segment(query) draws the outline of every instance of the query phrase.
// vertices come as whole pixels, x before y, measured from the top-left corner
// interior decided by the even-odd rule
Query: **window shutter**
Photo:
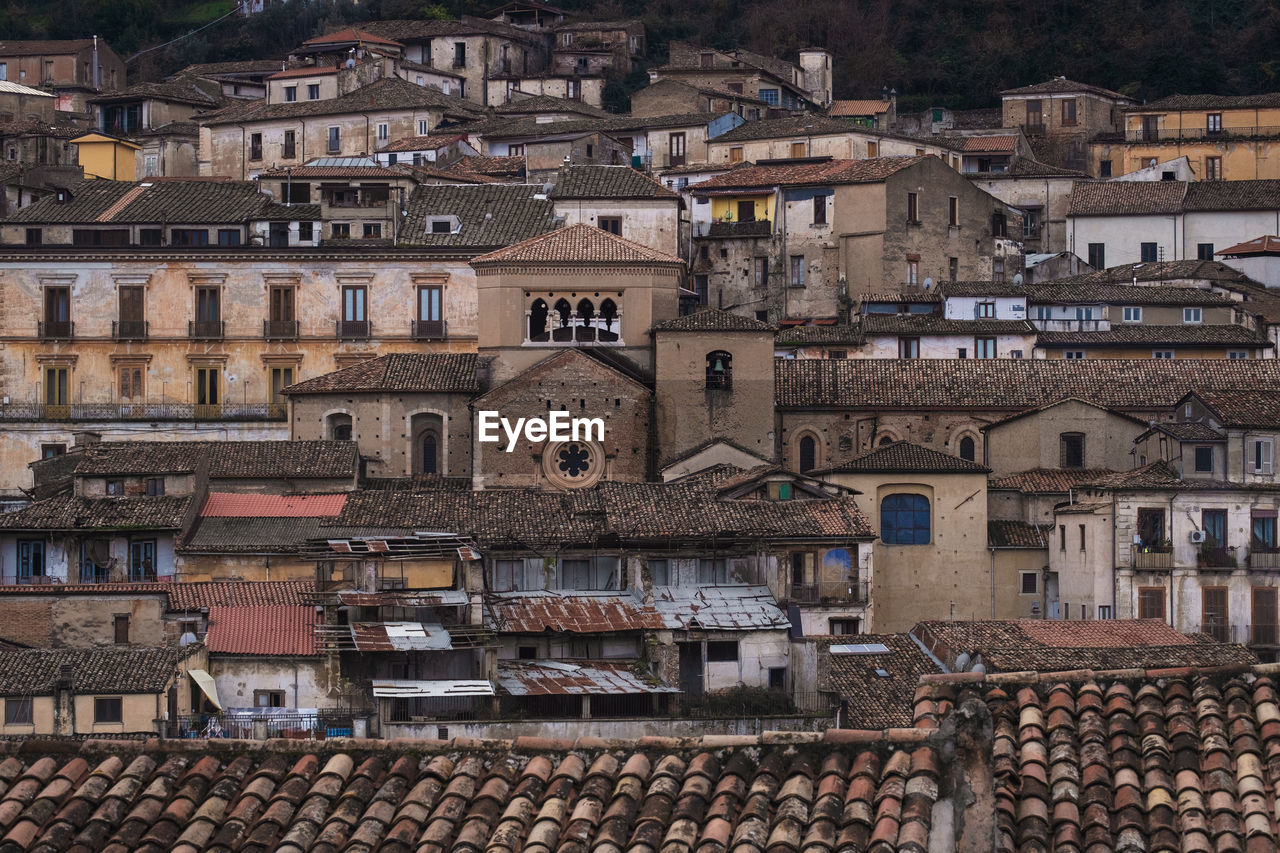
[[[1272,474],[1272,458],[1273,444],[1269,441],[1260,441],[1261,473],[1268,474]]]

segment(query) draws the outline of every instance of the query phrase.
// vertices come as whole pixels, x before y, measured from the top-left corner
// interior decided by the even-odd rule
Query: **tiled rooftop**
[[[0,529],[61,531],[82,530],[176,530],[181,526],[191,500],[190,496],[82,498],[71,495],[61,495],[33,503],[15,512],[0,513]]]
[[[655,325],[652,331],[669,332],[765,332],[772,331],[773,327],[766,323],[742,315],[713,308],[705,308]]]
[[[337,516],[346,500],[346,494],[314,495],[272,495],[249,493],[227,493],[211,492],[200,512],[201,517],[269,518]]]
[[[69,665],[75,690],[80,693],[157,693],[163,690],[175,672],[178,656],[177,649],[159,648],[148,649],[107,647],[96,649],[37,649],[10,651],[0,651],[0,696],[14,697],[51,695],[63,667]],[[12,801],[13,791],[0,802]]]
[[[1138,285],[1070,279],[1025,285],[1022,289],[1031,304],[1050,304],[1099,303],[1117,305],[1224,306],[1242,304],[1227,294],[1211,291],[1204,288],[1173,285]]]
[[[848,99],[844,100],[834,100],[828,109],[828,115],[833,117],[870,116],[885,112],[890,108],[892,102],[882,99]]]
[[[1185,359],[1161,360],[1151,359],[795,359],[774,361],[778,405],[782,408],[839,407],[856,409],[950,407],[1023,410],[1072,397],[1087,398],[1104,407],[1127,409],[1170,409],[1190,389],[1236,389],[1252,387],[1280,387],[1280,361],[1272,359]]]
[[[604,198],[627,199],[678,199],[679,195],[652,178],[628,166],[592,165],[571,165],[560,168],[551,197],[558,199],[595,199]]]
[[[310,441],[265,440],[261,441],[229,441],[159,442],[135,441],[103,442],[87,446],[74,472],[81,476],[135,475],[194,472],[202,463],[208,461],[210,478],[221,479],[247,478],[252,479],[345,479],[354,477],[358,467],[357,448],[355,441],[314,440]]]
[[[553,592],[495,595],[486,610],[494,629],[507,633],[583,633],[633,631],[663,628],[662,618],[653,607],[645,606],[632,596],[620,594],[604,595],[573,595],[563,596]]]
[[[900,171],[922,162],[925,157],[915,156],[898,156],[855,160],[835,159],[789,163],[777,161],[763,164],[747,164],[727,171],[689,187],[690,191],[696,194],[704,191],[792,186],[823,185],[879,182]]]
[[[1076,82],[1060,76],[1043,82],[1001,91],[1000,95],[1015,95],[1084,93],[1095,94],[1116,99],[1127,100],[1129,99],[1117,92],[1093,85]]]
[[[317,654],[315,625],[319,618],[315,606],[299,605],[233,605],[229,606],[210,606],[205,642],[210,653],[267,656],[311,656]]]
[[[1118,324],[1105,331],[1092,331],[1038,332],[1036,346],[1047,347],[1078,346],[1103,347],[1155,346],[1196,346],[1209,347],[1232,346],[1251,348],[1269,348],[1274,345],[1258,332],[1243,326],[1231,324],[1171,325]]]
[[[466,248],[479,251],[508,246],[554,230],[558,226],[553,203],[540,185],[484,183],[484,176],[479,176],[482,185],[421,185],[413,189],[406,204],[407,214],[397,240],[402,245]],[[431,222],[445,217],[450,229],[439,234],[432,230]],[[463,172],[450,170],[443,173],[447,177],[468,178]],[[457,227],[447,217],[456,217]]]
[[[988,546],[999,548],[1012,548],[1043,549],[1047,547],[1047,539],[1042,529],[1028,522],[1013,520],[989,520],[988,525]]]
[[[1280,429],[1280,391],[1269,388],[1254,388],[1246,390],[1198,390],[1195,395],[1210,409],[1215,421],[1228,428]]]
[[[1113,472],[1106,469],[1085,469],[1037,468],[1000,477],[994,477],[989,480],[989,489],[1012,489],[1029,494],[1052,493],[1066,493],[1086,482],[1090,482]]]
[[[975,462],[905,441],[896,441],[876,448],[858,457],[826,470],[830,473],[873,473],[890,472],[913,473],[984,473],[990,469]]]
[[[1280,237],[1266,235],[1245,241],[1217,251],[1216,255],[1223,256],[1275,255],[1280,254]]]
[[[965,138],[963,151],[967,152],[984,153],[1006,153],[1011,154],[1016,151],[1018,137],[1009,135],[999,135],[997,136],[970,136]]]
[[[1157,181],[1078,182],[1072,187],[1068,216],[1168,215],[1199,211],[1272,210],[1280,209],[1280,180],[1244,180],[1195,182]]]
[[[923,853],[928,846],[941,765],[938,750],[912,728],[856,738],[845,732],[642,739],[638,741],[566,740],[526,737],[513,740],[272,742],[265,751],[231,741],[86,743],[77,751],[36,743],[0,761],[0,778],[6,782],[4,841],[16,849],[197,853],[201,851],[327,851],[541,853],[715,851],[888,850]]]
[[[608,232],[594,225],[578,224],[556,230],[480,256],[471,261],[473,265],[501,263],[543,263],[566,264],[598,263],[639,264],[684,264],[680,259]]]
[[[318,394],[340,392],[374,392],[475,393],[478,389],[476,377],[476,355],[472,353],[394,353],[381,356],[289,386],[284,393],[291,395]]]
[[[842,704],[842,728],[870,730],[912,726],[914,720],[913,700],[920,675],[942,672],[940,668],[906,633],[846,635],[816,638],[820,654],[825,656],[818,669],[821,674],[824,661],[828,669],[826,688],[836,691]],[[884,645],[886,652],[848,654],[830,653],[830,646],[851,645]]]
[[[483,110],[478,105],[444,93],[432,87],[415,85],[398,77],[386,77],[336,98],[308,101],[284,102],[269,104],[264,101],[249,101],[233,105],[205,117],[204,122],[209,125],[235,124],[319,116],[436,109],[451,117],[466,118],[478,117]]]
[[[611,115],[605,111],[579,100],[567,99],[544,95],[537,95],[511,100],[494,108],[494,113],[498,115],[534,115],[548,113],[565,113],[590,117],[605,117]]]
[[[5,221],[28,223],[143,224],[178,222],[193,224],[245,223],[268,218],[272,202],[271,197],[260,192],[254,183],[223,180],[178,180],[146,180],[138,182],[95,180],[86,181],[72,188],[70,201],[60,203],[53,194],[11,213]],[[306,211],[297,211],[295,218],[304,219]]]
[[[1272,108],[1280,107],[1280,93],[1273,92],[1253,95],[1181,94],[1175,94],[1151,101],[1145,104],[1126,107],[1126,112],[1155,112],[1189,110],[1216,110]]]

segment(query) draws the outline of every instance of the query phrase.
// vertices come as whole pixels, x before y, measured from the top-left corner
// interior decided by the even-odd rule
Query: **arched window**
[[[439,474],[438,440],[435,432],[427,431],[421,436],[421,472],[425,474]]]
[[[549,337],[548,327],[549,309],[545,300],[538,298],[531,304],[529,316],[529,341],[547,341]]]
[[[571,325],[572,307],[567,299],[561,298],[555,304],[553,309],[556,316],[551,340],[558,342],[571,342],[573,338],[573,329]]]
[[[886,446],[893,443],[895,439],[894,439],[892,435],[886,434],[881,436],[878,442],[878,446]]]
[[[593,323],[595,316],[594,305],[591,300],[583,298],[579,302],[577,308],[577,319],[576,340],[586,342],[595,341],[595,327]]]
[[[352,419],[350,415],[345,413],[335,413],[328,416],[326,420],[326,431],[330,440],[351,440],[352,436]]]
[[[602,342],[616,342],[619,338],[619,332],[618,315],[616,303],[611,299],[606,299],[601,303],[599,312],[600,322],[600,327],[597,338]]]
[[[732,355],[726,351],[718,350],[706,354],[706,389],[711,390],[730,390],[732,386]]]
[[[817,448],[816,441],[813,436],[806,435],[801,438],[799,445],[799,468],[800,472],[807,472],[816,467],[816,458]]]
[[[930,541],[931,522],[930,503],[927,497],[918,494],[900,493],[885,496],[881,503],[880,517],[881,525],[880,535],[883,543],[887,545],[927,545]]]
[[[976,451],[974,439],[969,436],[964,436],[959,443],[959,454],[961,458],[970,461],[975,461],[975,455]]]

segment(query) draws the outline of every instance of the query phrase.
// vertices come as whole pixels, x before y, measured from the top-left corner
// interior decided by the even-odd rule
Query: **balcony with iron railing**
[[[193,339],[216,340],[223,338],[225,334],[225,321],[188,321],[188,336]]]
[[[166,402],[132,402],[49,404],[33,401],[11,401],[0,404],[0,422],[40,422],[44,421],[65,422],[164,421],[262,421],[283,420],[286,414],[284,405],[273,403],[241,403],[201,404]]]
[[[694,237],[731,238],[756,237],[769,237],[772,233],[772,223],[766,219],[744,221],[719,221],[694,223]]]
[[[1107,331],[1111,330],[1111,321],[1106,319],[1064,319],[1032,318],[1031,322],[1039,331],[1052,332],[1084,332]]]
[[[149,327],[147,321],[129,321],[121,320],[112,322],[112,337],[116,340],[143,340],[147,338]]]
[[[866,604],[869,600],[869,581],[849,581],[844,583],[791,583],[790,588],[790,597],[793,602],[804,604]]]
[[[40,321],[38,324],[38,335],[41,339],[48,340],[69,339],[74,336],[74,323],[70,321]]]
[[[1280,569],[1280,549],[1274,546],[1256,545],[1251,548],[1247,558],[1248,568],[1272,570]]]
[[[371,321],[365,320],[338,320],[336,324],[336,334],[341,339],[366,339],[371,337]]]
[[[1166,128],[1168,127],[1127,129],[1124,134],[1126,142],[1205,141],[1236,140],[1254,138],[1267,138],[1280,137],[1280,126],[1250,125],[1252,126],[1228,127],[1217,129],[1210,129],[1204,126]]]
[[[299,320],[263,320],[263,335],[266,340],[291,340],[299,338]]]
[[[446,335],[446,322],[442,320],[413,320],[411,324],[411,334],[414,339],[421,340],[443,339]]]

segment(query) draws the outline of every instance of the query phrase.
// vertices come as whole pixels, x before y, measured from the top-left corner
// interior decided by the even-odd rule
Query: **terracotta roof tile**
[[[1043,549],[1047,547],[1047,541],[1044,532],[1037,526],[1026,522],[1013,520],[989,520],[988,525],[988,543],[990,547]]]
[[[578,224],[547,233],[475,258],[471,263],[477,265],[508,263],[543,263],[566,264],[593,263],[649,264],[680,264],[683,268],[683,260],[586,224]]]
[[[1232,256],[1271,255],[1280,254],[1280,237],[1267,235],[1239,243],[1216,252],[1220,256]]]
[[[15,512],[0,514],[0,529],[61,531],[76,530],[176,530],[181,527],[191,500],[190,496],[156,497],[123,497],[85,498],[68,495],[62,495],[33,503]]]
[[[1016,152],[1017,136],[1001,135],[999,136],[970,136],[965,138],[963,151],[967,152],[990,153],[1012,153]]]
[[[284,393],[294,395],[346,392],[407,391],[438,393],[475,393],[478,389],[476,377],[476,355],[472,353],[395,353],[381,356],[289,386]]]
[[[1175,346],[1269,348],[1274,345],[1263,334],[1243,326],[1232,324],[1210,325],[1159,325],[1136,324],[1132,325],[1114,325],[1107,331],[1094,331],[1038,332],[1036,346],[1049,347],[1079,346],[1098,347]]]
[[[294,605],[235,605],[210,607],[208,629],[205,641],[210,653],[270,656],[311,656],[317,654],[315,631],[318,615],[314,606]]]
[[[677,199],[679,195],[652,178],[628,166],[594,165],[572,165],[560,168],[551,196],[557,199],[596,199],[600,198],[633,199],[662,198]]]
[[[1228,428],[1243,428],[1272,429],[1280,428],[1280,391],[1261,388],[1245,390],[1198,391],[1194,394],[1207,406],[1215,421]]]
[[[748,317],[714,308],[704,308],[655,325],[652,331],[669,332],[704,332],[708,331],[727,332],[761,332],[772,331],[773,327],[766,323]]]
[[[901,170],[912,167],[926,159],[921,156],[896,156],[855,160],[839,159],[806,160],[795,163],[780,161],[758,164],[745,164],[689,187],[689,191],[695,194],[705,191],[730,189],[766,188],[780,185],[793,186],[864,183],[880,182]]]
[[[63,667],[70,666],[76,691],[87,693],[158,693],[164,690],[177,668],[178,650],[169,648],[138,649],[109,647],[96,649],[35,649],[12,651],[0,651],[0,695],[7,696],[51,695]]]
[[[948,318],[939,313],[922,314],[863,314],[858,322],[864,337],[883,336],[945,335],[952,334],[971,336],[977,334],[1016,335],[1030,335],[1036,333],[1035,327],[1027,320],[970,319],[958,319]]]
[[[1181,212],[1187,189],[1187,183],[1172,181],[1114,181],[1110,182],[1077,182],[1073,187],[1070,198],[1068,216],[1105,216],[1175,214]]]
[[[1245,109],[1280,107],[1280,93],[1264,93],[1253,95],[1181,94],[1174,94],[1139,105],[1125,107],[1126,112],[1154,112],[1188,110]]]
[[[1001,91],[1000,95],[1046,94],[1065,93],[1087,93],[1096,94],[1116,99],[1128,101],[1127,97],[1117,92],[1100,87],[1088,84],[1079,83],[1060,76],[1043,82]]]
[[[270,495],[211,492],[200,512],[202,517],[231,517],[242,518],[265,517],[306,517],[335,516],[339,514],[346,499],[346,494],[320,495]]]
[[[927,673],[936,673],[942,671],[907,634],[866,635],[822,637],[815,640],[827,672],[827,683],[822,688],[837,691],[842,704],[842,723],[846,728],[879,730],[892,727],[910,727],[913,722],[913,698],[920,676]],[[869,645],[880,644],[887,649],[884,653],[837,654],[830,651],[831,647],[849,644]],[[818,671],[821,675],[824,668],[821,664]]]
[[[999,477],[992,477],[989,482],[989,489],[1012,489],[1028,494],[1051,493],[1064,493],[1083,484],[1114,472],[1107,469],[1082,469],[1038,468]]]
[[[834,100],[828,109],[828,115],[834,117],[840,117],[873,115],[886,112],[891,107],[891,102],[880,99],[854,99],[852,100]]]
[[[899,441],[878,447],[860,456],[832,468],[825,469],[824,473],[854,473],[887,472],[914,473],[984,473],[990,469],[975,462],[905,441]]]
[[[646,606],[631,596],[612,595],[608,596],[581,595],[561,596],[554,593],[540,594],[515,594],[495,596],[488,608],[494,623],[504,632],[541,634],[546,631],[557,633],[589,633],[659,629],[665,627],[661,616],[652,606]]]
[[[142,475],[153,473],[187,473],[196,471],[201,464],[208,461],[210,478],[348,479],[354,477],[357,469],[357,450],[355,441],[278,441],[160,442],[135,441],[106,442],[90,445],[84,450],[75,466],[75,474],[85,476]]]
[[[448,247],[484,250],[508,246],[554,231],[558,223],[552,202],[541,185],[491,183],[485,176],[449,169],[440,173],[450,180],[473,180],[477,185],[454,184],[440,185],[423,184],[414,189],[405,205],[407,213],[397,241],[402,245]],[[432,222],[445,218],[451,228],[446,232],[434,232]]]

